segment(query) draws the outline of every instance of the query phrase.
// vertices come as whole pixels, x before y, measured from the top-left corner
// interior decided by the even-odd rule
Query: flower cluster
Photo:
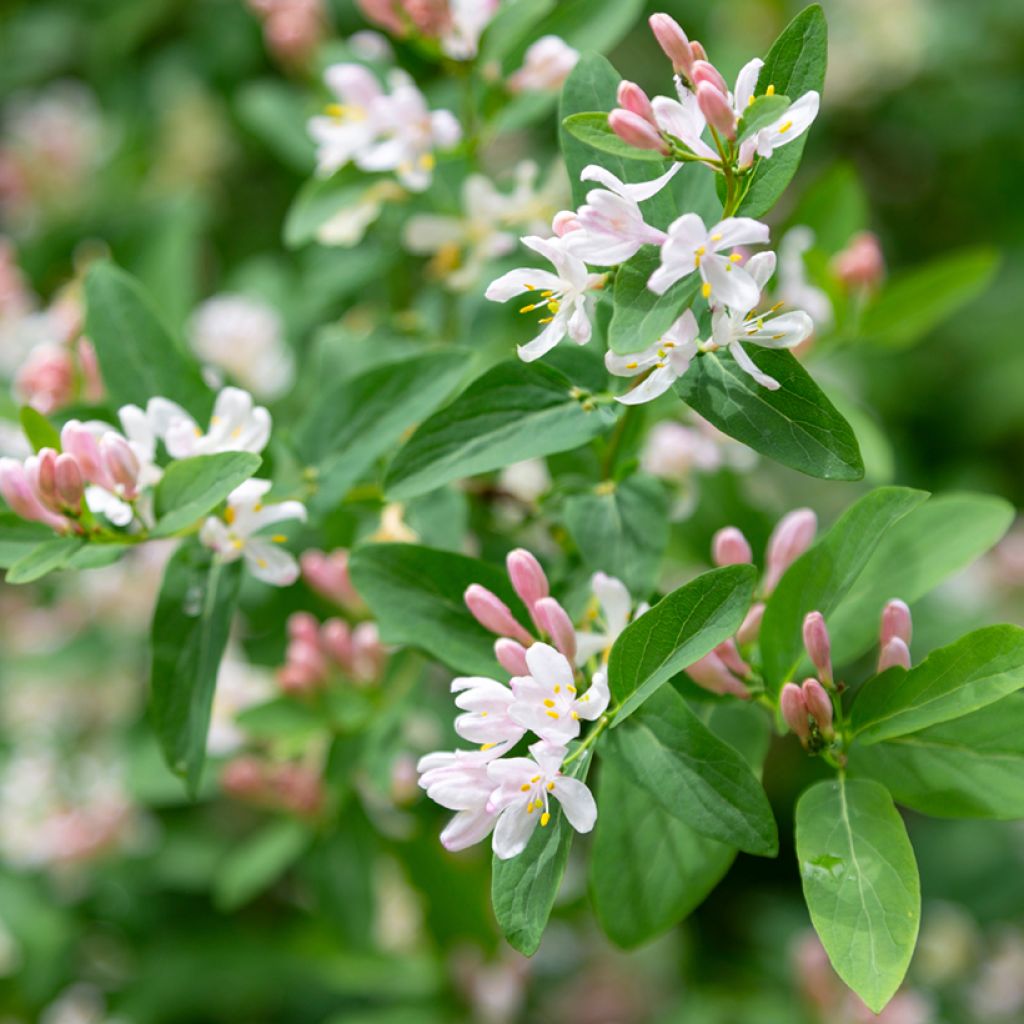
[[[436,41],[446,56],[459,61],[470,60],[476,56],[481,34],[498,10],[500,0],[433,0],[427,3],[420,0],[359,0],[359,6],[366,17],[399,38],[414,35],[426,40]]]
[[[493,833],[492,846],[497,857],[507,859],[521,853],[537,826],[546,827],[551,820],[550,799],[558,800],[571,826],[582,833],[591,830],[596,819],[596,805],[586,785],[561,770],[574,759],[567,746],[580,735],[582,721],[597,721],[605,712],[610,698],[605,672],[596,670],[584,690],[585,674],[574,666],[608,647],[629,616],[629,597],[620,583],[603,576],[597,582],[606,598],[607,634],[577,633],[567,612],[550,594],[548,579],[536,558],[521,548],[509,553],[507,564],[514,589],[527,608],[535,628],[555,645],[534,638],[497,596],[477,584],[466,591],[466,604],[480,623],[499,636],[494,648],[499,661],[512,677],[508,684],[482,677],[459,677],[452,682],[456,706],[463,712],[455,720],[455,730],[463,739],[480,745],[478,750],[432,753],[419,762],[420,784],[434,801],[457,813],[440,837],[447,849],[460,850]],[[527,757],[505,757],[529,732],[535,737]],[[578,642],[585,637],[589,650]]]
[[[324,688],[338,671],[357,684],[366,685],[378,681],[387,657],[374,622],[363,622],[353,627],[340,618],[331,618],[321,624],[308,612],[296,612],[287,619],[289,640],[285,664],[278,670],[277,677],[281,688],[290,693],[305,693]]]
[[[614,268],[632,258],[645,246],[657,246],[661,258],[646,287],[661,296],[677,283],[697,273],[711,317],[710,335],[702,340],[698,317],[688,308],[659,339],[641,352],[624,356],[609,352],[605,363],[612,374],[640,379],[619,401],[629,405],[649,401],[664,393],[700,353],[727,349],[739,366],[765,388],[778,389],[778,381],[760,370],[743,347],[750,344],[771,348],[793,348],[811,335],[815,322],[802,309],[779,314],[779,303],[764,313],[756,312],[764,289],[776,270],[776,255],[768,250],[748,257],[745,246],[768,244],[769,227],[752,218],[735,216],[758,162],[806,131],[818,112],[818,94],[811,91],[790,104],[768,85],[764,95],[783,108],[776,118],[751,133],[737,134],[745,112],[759,100],[756,90],[763,62],[756,59],[745,65],[732,92],[698,43],[691,43],[673,19],[660,13],[651,18],[652,31],[673,63],[677,96],[649,98],[636,84],[623,81],[618,89],[618,106],[608,117],[609,128],[623,141],[639,148],[656,150],[674,161],[665,173],[647,182],[625,183],[599,165],[584,167],[580,180],[598,183],[577,211],[561,211],[552,221],[553,238],[525,237],[521,241],[553,264],[554,273],[528,268],[513,270],[492,283],[485,296],[499,303],[531,292],[537,295],[520,312],[542,311],[542,334],[518,350],[524,360],[538,359],[567,336],[580,345],[591,340],[590,314],[594,293],[604,287],[608,275],[589,272],[587,264]],[[655,197],[688,162],[702,163],[726,178],[725,218],[710,227],[694,212],[684,213],[664,229],[647,223],[640,203]]]

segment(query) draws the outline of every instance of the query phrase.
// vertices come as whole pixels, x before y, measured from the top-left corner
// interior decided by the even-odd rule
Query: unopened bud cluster
[[[237,799],[266,809],[281,810],[304,817],[315,817],[322,809],[326,797],[321,776],[310,767],[297,762],[273,763],[251,755],[234,758],[224,766],[221,775],[221,785],[225,793]]]
[[[386,660],[386,652],[381,644],[376,623],[364,622],[352,627],[340,618],[332,618],[321,624],[308,612],[293,613],[288,622],[289,642],[284,665],[278,670],[277,677],[282,690],[296,694],[307,693],[324,688],[340,674],[355,683],[365,685],[378,681]]]
[[[831,661],[831,641],[824,617],[820,611],[812,611],[806,615],[803,625],[803,640],[806,651],[818,674],[818,678],[808,678],[800,685],[790,682],[783,686],[779,699],[782,716],[787,725],[797,736],[805,748],[815,753],[835,740],[833,694],[837,691]]]

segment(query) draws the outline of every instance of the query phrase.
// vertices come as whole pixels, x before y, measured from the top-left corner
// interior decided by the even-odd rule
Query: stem
[[[620,416],[609,439],[608,444],[602,463],[602,479],[606,480],[611,478],[617,456],[630,419],[636,415],[636,406],[627,406],[624,414]]]
[[[593,745],[604,730],[610,724],[611,718],[606,714],[599,719],[597,725],[580,744],[566,759],[563,763],[563,768],[580,758],[580,757],[589,747]]]

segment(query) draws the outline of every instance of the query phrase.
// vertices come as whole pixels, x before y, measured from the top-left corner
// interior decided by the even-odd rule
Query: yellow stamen
[[[543,324],[551,323],[555,318],[552,316],[539,319],[538,323]]]
[[[548,825],[551,816],[549,812],[545,812],[541,815],[540,822],[541,827],[545,827]]]
[[[709,237],[711,241],[716,243],[722,240],[723,236],[721,233],[717,233]],[[701,251],[703,252],[703,248]]]
[[[230,504],[225,510],[224,515],[224,519],[227,524],[231,525],[235,522],[236,516],[236,511]]]
[[[276,534],[271,537],[272,542],[281,544],[286,543],[288,539],[286,535],[282,534]]]
[[[555,702],[550,699],[545,699],[543,702],[546,707],[551,708],[555,708]]]
[[[560,693],[560,685],[556,684],[553,688],[553,692],[556,694]]]
[[[527,783],[528,784],[523,784],[521,787],[521,791],[524,792],[529,792],[531,788],[531,786]]]
[[[433,170],[436,165],[436,160],[432,153],[425,153],[420,156],[418,161],[421,169],[428,170]]]
[[[558,713],[554,711],[549,711],[545,713],[553,719],[557,720],[560,717]]]
[[[571,717],[575,720],[579,720],[579,714],[575,711],[571,712]]]
[[[488,742],[490,743],[485,743],[481,745],[479,749],[482,751],[486,751],[494,748],[497,744],[493,742]]]
[[[793,121],[789,120],[779,127],[778,131],[781,135],[793,127]]]
[[[575,694],[577,691],[575,686],[571,685],[570,685],[568,686],[567,687],[567,691],[571,693],[571,694]]]
[[[734,263],[739,262],[742,258],[741,254],[734,253],[729,256],[729,260]]]
[[[709,282],[705,282],[702,288],[702,294],[705,299],[707,299],[710,297],[712,290],[711,284]]]
[[[536,775],[531,778],[531,782],[535,784],[541,780],[541,775],[537,774],[539,775]]]
[[[775,88],[773,84],[769,84],[766,90],[765,95],[769,96],[773,96],[775,93]]]
[[[626,364],[626,368],[632,370],[638,368],[638,362],[634,361]]]
[[[554,791],[555,785],[555,783],[556,782],[552,781],[548,783],[546,788],[550,792]]]

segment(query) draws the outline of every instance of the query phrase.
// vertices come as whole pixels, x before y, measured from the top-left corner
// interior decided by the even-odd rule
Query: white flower
[[[739,366],[765,388],[776,390],[780,386],[776,380],[758,369],[742,346],[747,343],[773,348],[793,348],[812,333],[814,325],[808,314],[800,310],[776,315],[760,315],[748,312],[750,304],[738,310],[728,305],[723,307],[715,307],[712,317],[712,339],[707,347],[709,351],[727,347]],[[745,267],[758,289],[763,289],[775,269],[775,253],[765,252],[752,256]]]
[[[524,735],[526,728],[511,717],[510,711],[516,699],[511,689],[499,682],[483,677],[460,677],[453,680],[450,690],[458,695],[455,700],[455,705],[466,712],[455,719],[455,731],[465,740],[483,745],[485,750],[501,744],[507,749]]]
[[[485,294],[489,300],[503,302],[515,296],[530,292],[539,292],[539,300],[523,307],[520,312],[525,313],[543,309],[550,314],[539,321],[544,327],[541,333],[531,342],[518,348],[518,355],[525,361],[533,361],[550,351],[567,335],[578,344],[587,344],[592,332],[587,305],[590,291],[603,285],[604,275],[591,274],[583,261],[565,250],[564,239],[543,239],[536,236],[522,238],[523,243],[549,260],[555,268],[556,273],[530,268],[520,268],[509,272],[491,283]]]
[[[563,775],[560,770],[565,754],[565,748],[539,742],[530,747],[531,758],[510,758],[493,761],[488,766],[488,776],[497,787],[490,798],[486,809],[499,813],[492,840],[493,851],[499,859],[510,859],[523,851],[537,826],[546,827],[551,819],[550,798],[558,801],[570,825],[580,833],[590,832],[596,822],[597,810],[593,796],[583,782]]]
[[[319,243],[326,246],[351,247],[357,245],[363,238],[369,226],[375,222],[380,215],[386,202],[390,201],[399,202],[407,197],[407,193],[396,183],[389,180],[382,180],[375,183],[363,191],[357,200],[342,207],[324,221],[317,230],[316,238]]]
[[[306,521],[306,509],[299,501],[290,501],[264,506],[262,500],[272,486],[270,480],[250,479],[230,493],[223,519],[210,516],[200,530],[200,541],[217,553],[221,560],[229,563],[243,556],[250,570],[257,578],[275,586],[290,586],[299,576],[299,564],[291,554],[279,546],[288,539],[279,533],[267,539],[258,533],[271,524],[286,520]]]
[[[604,657],[629,623],[644,614],[650,608],[645,602],[638,605],[634,615],[632,598],[626,586],[618,579],[601,572],[593,574],[591,582],[592,590],[600,609],[604,628],[602,632],[588,631],[577,631],[577,665],[584,665],[592,656]]]
[[[542,459],[528,459],[508,465],[501,472],[499,478],[499,488],[524,504],[533,504],[552,487],[552,479],[545,463]]]
[[[697,320],[691,310],[686,310],[673,324],[658,341],[639,353],[620,355],[609,350],[604,359],[608,370],[615,375],[629,377],[650,371],[649,375],[636,387],[617,398],[621,404],[634,405],[650,401],[661,395],[680,377],[685,373],[699,349]]]
[[[560,161],[553,161],[543,181],[538,183],[540,172],[539,166],[534,161],[524,160],[517,165],[514,172],[515,183],[511,193],[505,197],[503,223],[510,227],[516,227],[529,234],[544,235],[549,234],[552,218],[570,199],[569,185],[564,166]]]
[[[507,84],[509,91],[515,93],[530,91],[558,92],[580,58],[580,53],[557,35],[546,35],[533,42],[525,52],[523,65],[509,77]]]
[[[683,165],[676,162],[667,172],[655,179],[635,184],[624,183],[609,171],[597,165],[590,165],[584,168],[580,176],[582,181],[596,181],[605,187],[588,192],[585,204],[576,212],[580,227],[564,235],[564,245],[568,251],[589,263],[611,267],[627,261],[645,244],[662,245],[667,237],[664,231],[646,224],[638,203],[656,195],[675,175]]]
[[[814,233],[807,226],[796,226],[787,232],[780,241],[778,251],[778,280],[777,297],[788,305],[803,309],[809,314],[817,329],[826,330],[831,326],[834,316],[832,304],[826,292],[812,284],[808,278],[803,255],[814,245]]]
[[[488,802],[496,787],[488,773],[488,765],[504,751],[496,748],[487,751],[468,751],[438,752],[426,755],[418,761],[417,770],[420,774],[419,785],[426,791],[429,798],[444,807],[457,812],[441,834],[441,842],[450,851],[460,851],[484,839],[494,827],[498,812],[489,809]]]
[[[579,735],[581,720],[594,721],[606,710],[610,697],[607,679],[603,673],[595,673],[587,692],[578,695],[574,670],[566,657],[548,644],[534,643],[526,651],[526,661],[531,675],[512,678],[510,685],[515,699],[508,712],[513,721],[530,730],[543,740],[558,745],[564,745]]]
[[[240,748],[246,740],[246,734],[236,720],[236,716],[248,708],[272,698],[276,693],[272,673],[248,662],[239,648],[232,644],[228,648],[218,670],[206,748],[209,755],[220,756],[231,754]]]
[[[252,396],[244,390],[234,387],[226,387],[217,394],[208,432],[204,434],[191,416],[175,403],[163,398],[152,398],[147,406],[147,420],[157,437],[162,438],[168,453],[175,459],[231,451],[262,452],[269,440],[272,422],[269,412],[263,407],[254,406]]]
[[[326,177],[365,153],[382,131],[388,119],[387,98],[376,77],[362,65],[351,63],[330,65],[323,74],[327,86],[339,101],[327,107],[325,114],[311,118],[308,124],[308,131],[317,144],[317,174]]]
[[[652,101],[655,119],[662,131],[678,139],[696,155],[704,159],[719,161],[720,156],[713,148],[703,141],[702,137],[706,127],[706,119],[697,102],[696,96],[688,89],[684,87],[677,75],[676,80],[678,100],[662,96],[655,97]]]
[[[223,294],[208,299],[197,308],[189,323],[189,338],[192,348],[200,359],[224,371],[251,392],[265,398],[278,397],[290,387],[294,374],[294,364],[291,352],[284,339],[284,328],[281,318],[275,309],[263,302],[241,294]]]
[[[476,57],[480,38],[485,28],[497,12],[500,0],[449,0],[447,24],[440,37],[441,47],[446,56],[456,60],[467,61]]]
[[[739,257],[734,254],[728,257],[721,255],[722,251],[743,245],[768,243],[769,227],[751,218],[729,217],[707,230],[699,214],[688,213],[675,220],[668,229],[668,239],[661,248],[661,264],[648,281],[648,287],[657,294],[664,294],[673,284],[697,270],[704,282],[703,297],[738,308],[750,309],[757,304],[761,290],[748,272],[738,265]]]

